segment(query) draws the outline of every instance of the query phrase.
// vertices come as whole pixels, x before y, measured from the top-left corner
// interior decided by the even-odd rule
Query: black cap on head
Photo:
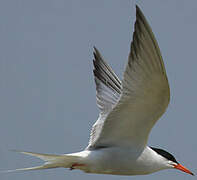
[[[150,148],[162,156],[169,160],[178,164],[179,164],[173,155],[166,151],[165,150],[152,147],[150,147]]]

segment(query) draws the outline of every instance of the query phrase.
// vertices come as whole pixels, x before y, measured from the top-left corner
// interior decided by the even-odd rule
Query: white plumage
[[[98,50],[94,47],[94,75],[96,86],[96,99],[100,112],[99,117],[92,129],[88,147],[83,151],[77,153],[58,155],[52,155],[24,152],[20,152],[37,157],[47,162],[44,165],[36,167],[19,169],[13,171],[45,169],[63,167],[73,169],[79,169],[85,172],[90,173],[112,174],[119,175],[136,175],[152,173],[163,169],[174,168],[178,169],[193,175],[190,171],[178,163],[174,157],[169,153],[163,150],[146,146],[150,131],[154,125],[167,108],[170,98],[170,91],[165,69],[161,54],[158,45],[151,29],[140,9],[136,5],[136,17],[135,28],[128,61],[123,76],[122,83],[108,64],[104,61]]]

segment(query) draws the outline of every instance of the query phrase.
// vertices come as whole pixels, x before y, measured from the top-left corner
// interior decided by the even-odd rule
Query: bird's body
[[[123,175],[141,175],[148,174],[165,169],[171,169],[175,168],[193,175],[190,171],[177,162],[175,158],[171,154],[164,150],[147,146],[149,134],[153,126],[166,110],[170,100],[170,91],[166,73],[159,47],[150,26],[140,9],[136,5],[136,16],[135,29],[134,33],[127,65],[124,72],[122,81],[121,82],[109,65],[105,62],[98,50],[94,47],[94,75],[96,86],[96,97],[98,106],[100,110],[99,118],[93,126],[90,137],[89,144],[85,150],[77,153],[58,155],[52,155],[27,152],[20,152],[25,154],[35,156],[45,161],[44,165],[30,168],[18,169],[15,171],[26,170],[31,170],[55,168],[61,167],[73,169],[79,169],[89,173]]]
[[[119,147],[103,147],[98,149],[92,150],[85,150],[81,152],[72,154],[72,155],[80,157],[79,158],[78,162],[80,166],[75,166],[76,169],[78,169],[82,170],[87,173],[105,174],[122,175],[139,175],[149,174],[167,168],[165,163],[161,165],[161,159],[162,161],[163,157],[159,155],[153,150],[150,147],[146,146],[145,148],[140,151],[139,150],[139,149],[134,150],[134,148],[130,147],[123,147],[125,148]]]

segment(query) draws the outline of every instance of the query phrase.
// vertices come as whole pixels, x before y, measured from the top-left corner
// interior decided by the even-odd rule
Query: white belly
[[[136,151],[135,153],[132,149],[131,151],[132,148],[123,148],[115,147],[111,148],[102,148],[97,150],[89,151],[83,151],[79,153],[82,153],[84,157],[81,159],[81,163],[85,164],[85,166],[79,167],[77,168],[89,173],[105,174],[124,175],[140,175],[152,173],[158,171],[162,169],[166,169],[164,168],[164,165],[159,164],[160,160],[161,157],[160,157],[152,150],[148,147],[147,147],[141,151]]]

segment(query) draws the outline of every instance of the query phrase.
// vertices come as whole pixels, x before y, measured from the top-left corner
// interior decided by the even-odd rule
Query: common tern
[[[94,66],[94,77],[96,85],[96,98],[100,113],[98,119],[92,127],[89,144],[83,151],[74,153],[58,155],[44,154],[19,151],[21,153],[37,157],[45,161],[43,165],[34,167],[11,170],[16,171],[37,170],[63,167],[71,170],[78,169],[88,173],[104,174],[123,175],[143,175],[152,173],[166,169],[177,169],[192,175],[194,174],[178,162],[173,155],[166,151],[161,149],[148,146],[147,143],[150,132],[153,126],[166,110],[170,100],[170,92],[169,85],[165,69],[160,50],[151,28],[141,10],[136,5],[136,18],[132,43],[131,42],[130,52],[122,80],[121,82],[109,65],[105,62],[98,50],[94,47],[94,58],[93,62]]]

